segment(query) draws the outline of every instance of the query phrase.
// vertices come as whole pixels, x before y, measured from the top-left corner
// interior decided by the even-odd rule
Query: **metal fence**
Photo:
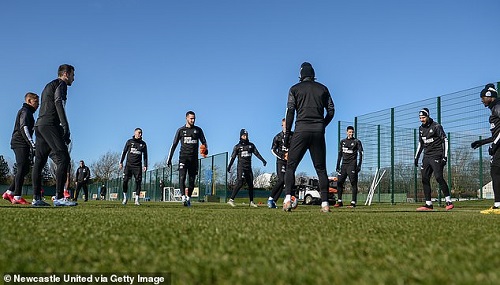
[[[214,155],[199,159],[199,167],[198,174],[196,178],[195,191],[193,194],[193,198],[199,201],[225,201],[227,194],[227,174],[226,169],[228,152]],[[180,197],[178,165],[173,163],[172,167],[164,167],[146,171],[143,175],[143,179],[141,187],[141,199],[153,201],[176,201]],[[123,198],[123,177],[108,180],[105,184],[107,189],[106,199],[111,200],[115,199],[119,200]],[[102,183],[94,183],[88,186],[91,198],[97,198],[101,187]],[[135,183],[134,179],[129,179],[129,190],[127,194],[129,199],[133,197],[135,190]],[[160,183],[162,180],[165,188],[161,189]]]
[[[419,169],[414,166],[414,156],[418,143],[418,129],[420,125],[417,112],[426,106],[430,111],[430,116],[443,126],[449,141],[448,161],[444,172],[453,197],[458,199],[484,197],[485,185],[491,181],[487,145],[475,150],[471,149],[470,144],[475,140],[491,136],[488,119],[491,111],[484,107],[480,100],[479,94],[483,86],[473,88],[388,109],[355,117],[353,122],[338,122],[338,140],[344,139],[346,127],[351,124],[355,127],[356,137],[361,140],[364,150],[363,166],[359,178],[359,186],[361,193],[367,193],[369,189],[377,169],[387,170],[375,192],[373,201],[394,203],[412,201],[418,202],[423,200],[423,192]],[[432,179],[433,197],[441,201],[441,193],[436,182]]]

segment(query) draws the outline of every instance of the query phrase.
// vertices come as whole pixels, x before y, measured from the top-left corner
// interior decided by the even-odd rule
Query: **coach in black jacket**
[[[80,191],[81,188],[83,188],[85,197],[84,198],[84,202],[88,201],[89,194],[88,191],[88,184],[90,177],[90,170],[85,164],[83,160],[81,160],[78,169],[77,169],[75,174],[76,184],[76,189],[74,199],[74,201],[77,201]]]

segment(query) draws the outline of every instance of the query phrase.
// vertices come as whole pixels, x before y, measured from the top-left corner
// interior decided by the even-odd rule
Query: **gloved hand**
[[[231,168],[229,165],[227,168],[227,172],[230,173],[231,172]]]
[[[167,167],[171,167],[172,166],[172,162],[170,161],[171,160],[167,161]]]
[[[63,130],[63,136],[64,142],[68,145],[69,145],[71,141],[70,138],[70,131],[68,126],[67,125],[63,125],[65,126],[62,126]]]
[[[361,167],[359,164],[356,168],[356,172],[359,173],[361,171]]]
[[[208,154],[208,147],[207,149],[206,145],[202,144],[201,146],[200,144],[200,153],[202,156],[202,157],[206,158]]]
[[[492,143],[488,150],[489,154],[489,155],[493,156],[496,152],[498,148],[498,144],[494,143]]]
[[[471,143],[471,148],[476,149],[482,145],[482,142],[479,140],[475,141]]]
[[[263,166],[265,167],[267,163],[266,161],[263,161]]]
[[[442,159],[443,165],[446,165],[447,161],[447,157],[443,157]]]
[[[290,146],[290,134],[289,132],[285,132],[283,138],[283,146],[288,149]]]
[[[415,167],[418,167],[419,166],[419,162],[417,158],[416,159],[415,157],[414,162]]]

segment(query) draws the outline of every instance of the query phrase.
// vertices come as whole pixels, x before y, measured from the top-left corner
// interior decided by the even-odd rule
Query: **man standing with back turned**
[[[67,87],[72,85],[74,78],[74,67],[68,64],[64,64],[58,67],[58,78],[48,83],[42,92],[40,109],[38,118],[35,127],[36,142],[35,145],[35,160],[33,170],[33,176],[34,198],[31,204],[36,207],[49,205],[42,200],[41,187],[41,183],[42,171],[50,155],[56,166],[56,195],[53,204],[56,206],[75,206],[78,204],[64,197],[64,186],[67,179],[67,172],[70,161],[68,146],[71,142],[70,137],[70,129],[65,110],[65,106],[67,98]]]
[[[334,116],[335,110],[333,101],[327,87],[322,84],[315,81],[315,73],[311,63],[305,62],[301,64],[300,75],[300,82],[290,88],[288,98],[286,116],[286,130],[284,136],[284,147],[289,149],[287,168],[285,176],[285,197],[283,205],[283,211],[291,211],[292,207],[291,200],[291,196],[292,188],[295,183],[295,170],[308,149],[318,177],[321,199],[321,212],[330,212],[330,208],[328,202],[328,179],[326,167],[326,153],[325,130],[326,126],[330,123]],[[296,114],[295,127],[293,136],[290,141],[291,129]]]

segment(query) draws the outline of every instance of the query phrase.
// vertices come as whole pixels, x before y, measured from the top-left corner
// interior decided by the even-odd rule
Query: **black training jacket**
[[[435,159],[441,159],[447,156],[447,138],[442,126],[431,118],[429,120],[426,124],[422,124],[419,128],[419,142],[415,158],[418,159],[423,149],[424,151],[424,155],[430,158]]]
[[[169,152],[168,161],[172,161],[173,154],[179,142],[181,142],[181,145],[179,153],[179,157],[182,158],[187,157],[185,158],[197,157],[199,144],[200,142],[208,147],[203,131],[200,127],[196,126],[189,128],[184,125],[178,129],[176,133],[171,147]]]
[[[119,163],[123,163],[126,155],[127,157],[126,166],[134,168],[142,168],[142,159],[144,156],[144,166],[147,167],[148,165],[148,161],[147,146],[145,142],[141,139],[137,139],[133,137],[127,141],[123,150],[121,159]]]
[[[18,111],[11,140],[11,148],[30,148],[34,146],[33,138],[34,126],[35,122],[34,117],[35,108],[24,102],[22,108]],[[27,127],[28,134],[24,127]]]
[[[240,142],[234,146],[231,157],[228,167],[230,169],[237,156],[238,158],[237,165],[238,169],[251,170],[252,168],[251,164],[252,158],[252,153],[264,163],[265,163],[265,159],[261,156],[255,145],[247,140],[240,139]]]
[[[288,134],[290,132],[294,121],[295,112],[297,112],[294,132],[301,132],[305,131],[312,132],[324,132],[326,126],[330,123],[334,116],[335,111],[334,104],[327,87],[322,84],[308,78],[296,84],[290,88],[288,98],[286,116],[286,129]]]
[[[353,137],[352,139],[345,138],[340,141],[339,148],[337,163],[337,169],[339,169],[341,160],[343,165],[352,164],[357,164],[357,166],[361,168],[363,156],[363,149],[361,141]],[[359,163],[357,162],[358,152],[359,154]]]
[[[284,146],[284,132],[279,132],[273,139],[271,150],[272,154],[279,160],[285,160],[284,155],[285,157],[285,153],[289,150]],[[290,140],[293,135],[293,131],[290,135]]]
[[[38,118],[36,124],[36,126],[44,125],[57,126],[61,125],[65,131],[65,133],[69,133],[69,126],[67,118],[65,111],[65,106],[67,98],[67,86],[66,82],[60,79],[55,79],[47,84],[42,92],[40,109]]]

